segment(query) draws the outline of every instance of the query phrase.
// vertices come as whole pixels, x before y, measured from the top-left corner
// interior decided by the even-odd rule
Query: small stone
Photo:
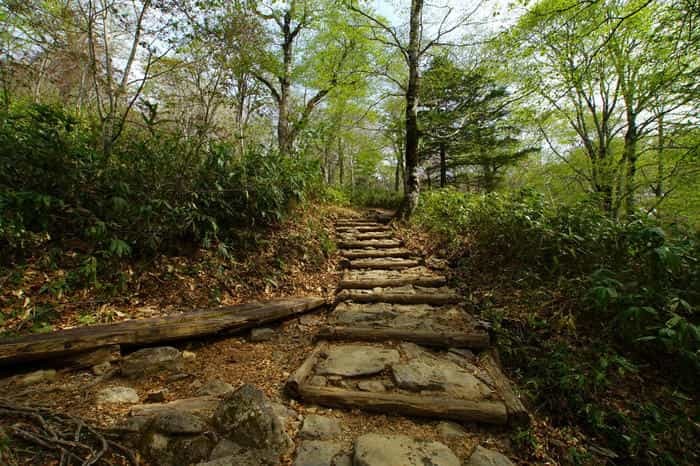
[[[342,452],[342,444],[338,442],[311,440],[308,440],[301,443],[297,451],[297,455],[293,465],[296,466],[327,466],[331,465],[335,456]]]
[[[470,362],[474,362],[476,358],[475,354],[472,351],[468,349],[462,348],[449,348],[448,352],[458,355],[466,359]]]
[[[22,385],[32,385],[43,382],[49,382],[55,380],[56,376],[56,371],[52,369],[46,370],[39,370],[28,374],[20,378],[18,382]]]
[[[182,357],[185,362],[188,363],[192,362],[196,360],[196,353],[189,351],[183,351],[182,353]]]
[[[196,392],[197,396],[223,396],[233,391],[235,389],[232,385],[225,382],[219,379],[215,379],[207,382]]]
[[[112,367],[110,362],[109,361],[105,361],[105,362],[95,365],[92,368],[92,373],[97,376],[100,376],[106,374],[111,368]]]
[[[154,390],[147,393],[145,400],[146,403],[158,403],[166,401],[166,398],[168,391],[167,389],[157,389],[159,390]]]
[[[273,339],[276,333],[275,329],[267,328],[257,328],[251,330],[250,339],[251,342],[263,342],[268,341]]]
[[[322,376],[313,376],[309,379],[308,384],[312,386],[317,386],[321,387],[326,386],[327,382],[326,378]]]
[[[357,384],[357,386],[360,390],[364,391],[377,393],[386,391],[386,387],[382,382],[374,380],[369,380],[367,381],[362,381]]]
[[[498,452],[479,446],[477,447],[465,464],[465,466],[514,466],[514,464],[504,455]]]
[[[193,376],[192,374],[186,373],[174,373],[176,374],[169,375],[166,379],[167,382],[175,382],[183,380]]]
[[[339,421],[333,418],[313,414],[307,416],[304,420],[299,436],[304,439],[317,440],[321,440],[336,437],[341,434],[341,430]]]
[[[121,360],[121,372],[126,377],[134,377],[150,376],[162,371],[175,372],[183,370],[183,358],[181,352],[175,348],[171,347],[157,347],[153,348],[145,348],[130,354]]]
[[[139,402],[139,397],[137,392],[132,387],[114,386],[112,387],[104,388],[97,393],[97,402],[101,404],[131,404]]]
[[[466,434],[466,430],[460,425],[456,423],[447,421],[443,421],[438,424],[437,429],[440,436],[444,439],[450,440],[454,440],[463,438]]]
[[[423,466],[427,465],[434,466],[460,466],[460,461],[450,449],[442,443],[416,439],[403,435],[391,435],[367,434],[358,438],[355,443],[353,466]]]

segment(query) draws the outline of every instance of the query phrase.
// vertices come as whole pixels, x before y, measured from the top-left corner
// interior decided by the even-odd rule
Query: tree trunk
[[[625,178],[626,212],[627,217],[630,218],[634,215],[635,209],[635,181],[637,165],[637,152],[636,148],[637,142],[637,129],[633,116],[632,120],[628,122],[628,128],[625,134],[624,141],[624,157],[626,165],[626,174]]]
[[[658,130],[657,139],[658,143],[657,154],[657,182],[654,190],[656,198],[660,199],[664,196],[663,185],[664,173],[665,169],[664,160],[664,131],[663,114],[658,115]]]
[[[278,123],[277,127],[278,143],[278,147],[281,154],[286,155],[291,155],[292,143],[290,139],[289,114],[289,98],[291,87],[291,79],[293,59],[293,45],[294,37],[291,30],[291,14],[288,10],[284,17],[284,22],[282,26],[283,37],[284,37],[282,45],[284,70],[282,75],[279,79],[280,85],[280,89],[278,107]]]
[[[446,186],[447,179],[446,154],[446,145],[443,141],[440,144],[440,187],[443,188]]]
[[[423,0],[412,0],[411,5],[409,40],[408,48],[406,52],[409,71],[409,76],[406,94],[406,111],[405,115],[406,131],[405,163],[406,169],[406,190],[404,198],[404,203],[401,210],[401,215],[406,218],[413,213],[418,204],[420,192],[420,181],[418,173],[418,159],[419,133],[417,109],[420,80],[419,60],[420,56],[420,41]]]

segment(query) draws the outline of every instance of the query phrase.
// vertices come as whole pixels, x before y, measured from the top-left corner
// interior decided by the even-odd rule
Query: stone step
[[[344,240],[360,240],[383,239],[390,239],[394,237],[393,232],[389,231],[384,232],[368,232],[346,233],[340,233],[339,237]]]
[[[386,222],[379,222],[374,220],[360,219],[353,220],[337,220],[335,223],[336,227],[356,227],[367,226],[371,227],[386,226]]]
[[[438,305],[455,304],[460,302],[462,298],[456,290],[446,287],[436,288],[432,288],[411,285],[400,287],[387,287],[383,288],[379,287],[374,289],[345,289],[340,291],[336,296],[336,302],[350,301],[361,302],[379,302],[401,304],[425,304]]]
[[[322,341],[287,382],[286,387],[289,393],[311,403],[324,406],[354,408],[387,413],[499,424],[507,424],[508,416],[506,405],[492,374],[480,366],[479,361],[444,351],[431,351],[411,343],[351,344],[332,344]]]
[[[349,263],[349,269],[363,269],[386,270],[403,270],[416,267],[420,265],[420,263],[417,259],[395,258],[388,257],[386,258],[371,258],[351,260]]]
[[[447,306],[439,307],[423,304],[406,305],[383,303],[364,303],[343,302],[338,304],[329,317],[327,326],[320,330],[316,338],[324,339],[366,341],[381,341],[394,340],[407,341],[432,346],[470,348],[477,349],[489,347],[490,341],[487,329],[463,309],[455,306]]]
[[[371,232],[379,232],[392,231],[391,227],[386,225],[368,226],[365,225],[361,226],[352,227],[342,226],[337,226],[336,231],[340,233]]]
[[[378,287],[392,287],[410,285],[417,285],[427,287],[443,286],[446,282],[446,277],[440,274],[433,272],[425,267],[415,267],[401,271],[383,270],[360,271],[356,270],[346,271],[339,284],[339,289],[372,289]]]
[[[369,248],[363,249],[345,249],[340,251],[341,256],[350,259],[375,258],[390,257],[405,258],[411,256],[412,252],[404,248],[387,248],[385,249]]]
[[[393,239],[377,239],[375,240],[341,240],[337,243],[341,249],[374,248],[396,248],[402,245],[401,241]]]

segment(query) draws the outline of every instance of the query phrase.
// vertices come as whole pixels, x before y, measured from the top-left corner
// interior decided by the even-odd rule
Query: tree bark
[[[445,142],[441,142],[439,147],[440,151],[440,187],[443,188],[446,186],[447,180],[446,153],[446,146]]]
[[[418,96],[420,84],[420,72],[419,68],[420,52],[420,41],[423,0],[412,0],[411,5],[410,20],[409,43],[406,52],[409,74],[406,92],[406,109],[405,113],[406,131],[405,163],[406,169],[406,190],[404,198],[404,203],[401,209],[401,215],[406,218],[411,216],[418,204],[420,192],[419,166],[418,161],[419,132],[418,121]]]

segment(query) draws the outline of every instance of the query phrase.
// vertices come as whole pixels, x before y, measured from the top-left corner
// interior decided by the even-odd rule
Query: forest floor
[[[237,387],[247,383],[260,387],[271,399],[280,401],[300,416],[314,413],[340,419],[345,443],[349,445],[356,436],[371,432],[394,433],[441,441],[463,459],[479,444],[498,450],[520,464],[565,464],[572,461],[571,451],[591,451],[593,455],[580,461],[585,464],[604,464],[612,453],[582,426],[550,415],[556,411],[557,393],[549,406],[535,405],[531,427],[523,430],[463,423],[466,433],[461,439],[440,437],[437,420],[366,413],[362,411],[333,409],[300,403],[285,396],[284,383],[313,349],[313,334],[327,322],[326,312],[315,312],[274,325],[276,333],[272,341],[252,342],[248,335],[198,339],[173,345],[196,355],[184,378],[174,380],[164,375],[134,380],[121,379],[118,375],[83,390],[97,378],[89,371],[59,372],[57,379],[24,389],[16,386],[16,377],[0,380],[0,391],[22,391],[25,402],[48,406],[107,427],[126,415],[128,407],[97,405],[94,395],[102,388],[117,385],[130,385],[141,395],[167,387],[166,401],[194,396],[205,382],[218,379]],[[56,318],[46,322],[54,329],[101,322],[156,316],[188,308],[200,308],[287,296],[319,295],[331,298],[340,278],[339,257],[333,244],[333,219],[358,212],[334,207],[304,211],[285,222],[232,259],[199,249],[183,256],[162,257],[147,264],[126,266],[132,270],[127,292],[113,300],[93,290],[68,291],[61,296],[45,290],[62,276],[59,269],[46,268],[40,260],[24,268],[21,278],[6,276],[0,306],[6,317],[3,328],[9,334],[26,334],[36,326],[15,309],[27,301],[34,307],[52,306]],[[573,338],[566,308],[575,305],[556,292],[524,287],[508,273],[487,273],[488,266],[456,267],[450,282],[459,287],[481,318],[495,318],[497,327],[506,326],[516,335],[532,328],[532,308],[541,308],[539,315],[551,320],[560,331],[551,333],[549,325],[532,338],[559,339],[563,344],[583,346],[591,341]],[[607,386],[603,395],[609,403],[630,411],[647,400],[659,403],[677,413],[671,386],[665,386],[653,368],[644,367],[644,373],[619,374],[613,387]],[[534,389],[526,369],[517,365],[528,364],[512,354],[510,346],[517,340],[505,338],[499,342],[509,373],[531,401],[538,398],[528,392]],[[424,257],[444,256],[446,252],[415,230],[399,227],[397,231],[409,249]],[[299,429],[299,423],[292,423],[292,430]],[[694,448],[681,443],[678,448]]]

